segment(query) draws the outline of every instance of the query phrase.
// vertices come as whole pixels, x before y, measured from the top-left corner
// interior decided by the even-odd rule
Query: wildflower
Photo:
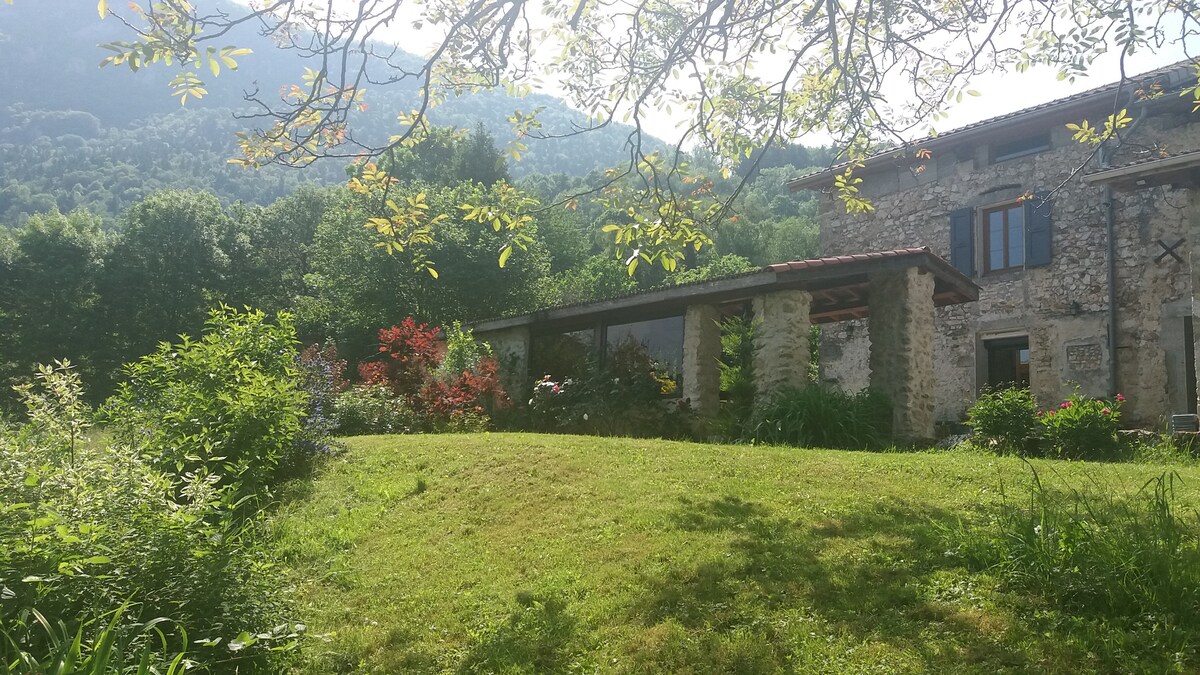
[[[1119,402],[1123,402],[1127,399],[1120,393],[1119,392],[1116,396],[1116,400]]]
[[[1036,416],[1040,417],[1043,416],[1043,411],[1039,410],[1036,412]]]
[[[1041,525],[1039,524],[1034,527],[1034,531],[1036,535],[1041,536],[1043,529]]]
[[[1106,407],[1101,410],[1102,414],[1107,415],[1111,414],[1111,410]]]
[[[1064,402],[1060,404],[1060,409],[1066,409],[1070,408],[1072,404],[1071,403],[1070,401],[1064,401]]]
[[[1051,417],[1055,416],[1056,412],[1056,411],[1051,410],[1053,411],[1049,411],[1048,415]]]

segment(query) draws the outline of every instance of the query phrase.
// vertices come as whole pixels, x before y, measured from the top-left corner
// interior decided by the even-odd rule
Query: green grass
[[[1196,670],[1196,654],[1141,654],[1102,620],[1065,616],[1049,599],[1006,584],[984,572],[969,572],[944,539],[960,518],[975,522],[996,507],[1002,481],[1011,492],[1027,483],[1029,470],[1020,460],[960,452],[888,454],[523,434],[357,437],[309,483],[298,484],[275,520],[280,554],[298,581],[299,605],[311,632],[325,636],[306,645],[302,672],[994,672]],[[1146,464],[1086,464],[1036,460],[1043,484],[1135,492],[1165,467]],[[1200,502],[1200,470],[1179,467],[1178,499],[1190,509]]]

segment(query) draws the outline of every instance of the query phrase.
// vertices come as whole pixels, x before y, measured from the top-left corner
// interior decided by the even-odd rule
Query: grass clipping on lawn
[[[890,454],[524,434],[358,437],[310,483],[298,484],[274,523],[278,547],[296,579],[304,618],[311,632],[327,636],[305,646],[307,672],[721,672],[1136,671],[1195,670],[1200,626],[1175,631],[1171,650],[1153,642],[1154,627],[1113,621],[1102,615],[1073,614],[1041,589],[1015,587],[1010,577],[956,555],[952,533],[998,526],[998,509],[1029,481],[1030,466],[1017,459],[959,452]],[[1034,461],[1042,485],[1133,495],[1168,468],[1141,464],[1092,464]],[[1194,514],[1200,495],[1200,471],[1177,468],[1176,505]]]

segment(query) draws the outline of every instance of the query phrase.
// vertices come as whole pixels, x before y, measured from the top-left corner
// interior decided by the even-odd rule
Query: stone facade
[[[870,277],[868,330],[870,342],[869,356],[871,387],[888,396],[893,408],[893,433],[901,439],[932,439],[934,435],[933,372],[934,280],[932,275],[915,268],[872,273]]]
[[[486,340],[498,362],[501,383],[512,399],[522,401],[530,394],[531,383],[529,379],[530,331],[529,326],[517,326],[500,330],[490,331],[480,337]]]
[[[1060,118],[1029,123],[1029,134],[1048,134],[1049,148],[1004,161],[992,160],[995,145],[1006,139],[965,140],[956,148],[947,139],[932,158],[900,165],[870,166],[860,171],[863,191],[877,209],[869,215],[848,215],[834,194],[821,196],[822,255],[835,255],[922,245],[951,260],[950,214],[965,207],[975,207],[975,270],[982,270],[980,213],[991,207],[1017,203],[1026,193],[1052,194],[1050,264],[974,275],[982,289],[978,302],[935,310],[933,376],[936,386],[934,408],[937,421],[960,422],[979,388],[989,382],[987,347],[1006,339],[1028,339],[1030,386],[1041,401],[1048,405],[1079,387],[1083,393],[1104,396],[1119,390],[1127,396],[1126,420],[1156,425],[1173,413],[1185,412],[1197,394],[1188,388],[1188,352],[1195,346],[1185,344],[1185,320],[1192,316],[1193,271],[1187,261],[1200,244],[1200,209],[1189,190],[1167,188],[1114,193],[1117,344],[1108,344],[1109,319],[1105,188],[1085,183],[1077,170],[1088,163],[1093,148],[1076,143]],[[822,377],[852,391],[867,386],[871,355],[869,319],[826,326],[821,340]],[[1121,147],[1167,146],[1172,154],[1200,148],[1200,118],[1177,113],[1145,117]],[[1171,244],[1182,237],[1183,264],[1170,257],[1156,263],[1161,241]],[[1114,165],[1134,159],[1129,150],[1112,159]],[[1110,359],[1117,358],[1116,383],[1110,380]]]
[[[682,393],[697,414],[704,417],[711,417],[720,413],[720,371],[721,341],[720,314],[716,306],[704,304],[688,305],[684,319],[683,340]]]
[[[755,335],[754,370],[758,395],[760,400],[788,386],[796,386],[806,381],[810,356],[808,336],[810,323],[809,316],[811,297],[808,292],[797,290],[782,290],[758,296],[753,300],[753,313],[758,325]]]

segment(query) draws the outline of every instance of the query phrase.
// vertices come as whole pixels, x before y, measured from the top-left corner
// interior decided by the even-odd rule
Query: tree
[[[99,329],[97,321],[98,284],[109,239],[99,228],[98,219],[82,210],[66,215],[53,211],[45,215],[32,217],[25,225],[0,235],[0,355],[0,380],[27,372],[31,363],[51,363],[56,359],[68,358],[79,365],[90,381],[96,373],[93,344]],[[3,393],[5,397],[10,393],[5,386]]]
[[[193,191],[164,191],[155,194],[132,207],[125,215],[123,231],[108,257],[101,285],[105,326],[112,332],[106,337],[108,372],[112,372],[121,364],[150,352],[160,341],[173,339],[183,333],[200,334],[210,307],[217,305],[225,296],[229,259],[222,247],[222,241],[233,227],[217,199],[211,194]]]
[[[136,29],[130,40],[110,43],[108,62],[137,68],[168,63],[179,69],[172,87],[181,100],[204,95],[203,72],[235,67],[244,50],[224,43],[233,29],[247,24],[311,60],[314,66],[280,98],[274,91],[250,93],[259,127],[239,139],[245,165],[308,165],[318,157],[369,158],[419,142],[428,131],[425,114],[449,95],[500,87],[521,91],[546,78],[560,82],[569,102],[592,113],[590,125],[564,132],[543,131],[535,112],[516,112],[509,118],[518,136],[537,138],[585,133],[626,119],[635,127],[626,140],[629,162],[608,174],[613,184],[632,174],[645,186],[622,194],[631,218],[609,230],[631,273],[640,258],[673,270],[683,250],[707,246],[706,228],[725,217],[725,209],[694,203],[676,180],[684,172],[682,148],[694,143],[721,160],[723,172],[732,172],[746,156],[816,131],[829,136],[850,162],[837,186],[850,211],[872,208],[858,191],[853,162],[885,143],[896,144],[899,153],[921,152],[907,144],[913,132],[931,131],[946,107],[970,92],[969,80],[983,73],[1049,64],[1069,80],[1086,73],[1096,57],[1114,47],[1124,54],[1191,37],[1200,25],[1200,4],[1192,0],[838,0],[634,0],[579,0],[568,3],[534,3],[527,0],[441,0],[411,5],[403,0],[372,0],[351,4],[289,0],[268,0],[245,10],[204,10],[185,1],[171,0],[119,9],[101,0],[100,15],[115,14]],[[399,128],[385,144],[373,144],[355,135],[351,119],[367,102],[370,88],[403,84],[419,86],[419,105],[401,116]],[[398,22],[439,39],[420,65],[396,58],[398,50],[370,41]],[[650,109],[686,110],[674,152],[651,152],[643,142],[644,121]],[[388,236],[409,244],[402,227]],[[753,175],[757,166],[742,166],[743,175]],[[1200,87],[1190,90],[1200,104]]]

